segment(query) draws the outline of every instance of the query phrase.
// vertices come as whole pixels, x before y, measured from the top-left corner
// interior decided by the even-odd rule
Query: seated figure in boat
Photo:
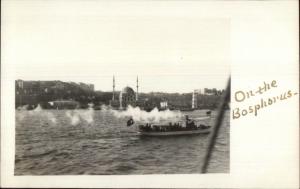
[[[178,131],[183,129],[180,125],[179,123],[175,123],[174,126],[176,131],[177,130]]]
[[[139,125],[139,129],[142,131],[151,131],[152,129],[151,125],[148,123],[144,124],[146,125]]]
[[[206,125],[200,124],[199,127],[201,129],[207,129],[211,127]]]
[[[194,121],[189,118],[187,114],[186,116],[186,128],[189,129],[197,129],[197,126]]]

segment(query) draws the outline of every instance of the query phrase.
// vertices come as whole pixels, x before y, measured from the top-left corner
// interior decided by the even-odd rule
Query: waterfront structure
[[[197,109],[198,108],[197,103],[197,93],[194,89],[192,96],[192,109]]]
[[[113,89],[112,94],[112,98],[110,102],[110,105],[115,108],[123,109],[127,107],[128,105],[135,106],[139,104],[139,99],[138,89],[139,87],[138,78],[137,76],[136,85],[136,93],[131,87],[127,86],[124,88],[122,90],[119,94],[119,98],[117,100],[116,97],[116,93],[115,89],[116,85],[115,82],[115,78],[113,75],[113,86],[112,84]]]
[[[167,109],[168,107],[168,102],[166,101],[161,101],[160,104],[160,109]]]
[[[74,100],[85,103],[90,102],[94,99],[94,85],[90,84],[70,82],[64,82],[56,80],[52,81],[25,81],[19,79],[15,81],[15,106],[17,107],[25,105],[32,105],[37,106],[37,104],[41,104],[43,107],[52,108],[47,106],[47,102],[51,101],[60,100]],[[59,106],[62,107],[65,105]]]
[[[58,90],[64,90],[71,87],[70,86],[70,85],[78,87],[85,91],[94,91],[94,84],[88,84],[80,82],[78,84],[74,82],[68,82],[68,83],[55,80],[56,81],[26,81],[18,79],[18,80],[15,81],[16,90],[17,94],[37,95],[46,92]]]
[[[119,99],[120,107],[121,109],[127,107],[129,105],[130,105],[134,106],[136,101],[136,95],[133,89],[127,86],[128,87],[122,88],[124,89],[120,92]]]
[[[204,95],[221,95],[225,92],[224,88],[223,90],[219,90],[215,88],[210,89],[208,88],[204,88]]]
[[[50,104],[51,108],[58,109],[74,109],[78,107],[79,107],[80,104],[76,101],[70,100],[55,100],[57,101],[53,101],[47,102]]]

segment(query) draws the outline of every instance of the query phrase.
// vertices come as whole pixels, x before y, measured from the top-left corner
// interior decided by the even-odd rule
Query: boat
[[[188,130],[184,130],[166,131],[145,131],[139,130],[138,133],[143,136],[169,136],[186,135],[204,134],[206,134],[210,133],[211,129],[211,127],[210,127],[203,129],[199,128],[191,130],[187,129]]]
[[[157,124],[151,123],[141,124],[137,127],[139,135],[150,136],[168,136],[181,135],[202,134],[210,133],[211,129],[211,127],[207,125],[201,124],[201,122],[198,126],[195,120],[198,119],[197,120],[211,119],[210,118],[210,116],[199,118],[198,117],[194,120],[189,118],[187,114],[184,123],[180,122],[176,122],[176,123],[169,122],[169,124]],[[132,117],[127,121],[127,127],[131,127],[130,126],[135,124],[135,123]]]

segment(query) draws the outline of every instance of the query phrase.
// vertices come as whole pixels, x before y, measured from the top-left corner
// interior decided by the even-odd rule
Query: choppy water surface
[[[38,111],[16,111],[16,143],[15,166],[15,175],[66,175],[89,174],[98,175],[109,174],[173,174],[200,173],[203,157],[205,153],[209,134],[199,135],[164,137],[142,137],[137,134],[135,127],[125,127],[127,118],[118,118],[114,116],[109,112],[101,111],[79,110],[75,111],[59,110],[42,110]],[[215,148],[213,156],[210,162],[209,172],[214,173],[229,173],[229,111],[227,111]],[[195,111],[193,112],[182,112],[193,117],[205,116],[205,111]],[[211,124],[215,121],[216,112],[212,112]]]

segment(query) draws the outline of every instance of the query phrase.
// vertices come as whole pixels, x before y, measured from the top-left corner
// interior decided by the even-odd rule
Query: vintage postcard
[[[2,2],[1,83],[1,187],[58,188],[64,187],[85,188],[299,188],[299,94],[298,1],[111,1],[55,0],[51,1],[31,0]]]

